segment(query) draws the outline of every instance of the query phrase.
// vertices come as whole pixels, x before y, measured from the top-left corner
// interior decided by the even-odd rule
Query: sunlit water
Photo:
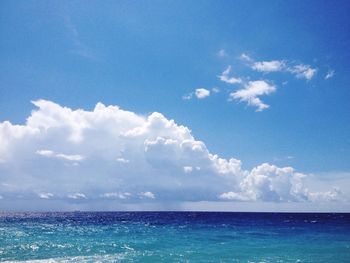
[[[274,213],[226,213],[170,212],[123,212],[103,213],[77,212],[75,213],[0,213],[0,261],[57,262],[328,262],[350,262],[350,214],[296,214]]]

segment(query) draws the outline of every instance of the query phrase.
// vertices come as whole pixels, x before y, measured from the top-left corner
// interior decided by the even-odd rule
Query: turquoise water
[[[297,214],[275,213],[232,213],[178,212],[126,212],[104,213],[76,212],[78,213],[0,213],[0,261],[10,262],[17,261],[42,262],[328,262],[350,262],[350,214]]]

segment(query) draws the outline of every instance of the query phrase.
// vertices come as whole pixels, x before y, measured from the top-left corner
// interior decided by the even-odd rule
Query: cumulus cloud
[[[243,89],[240,89],[231,93],[230,96],[231,99],[234,99],[248,103],[248,105],[257,107],[257,111],[263,111],[263,110],[268,108],[270,106],[264,103],[263,103],[259,97],[259,96],[266,95],[270,94],[276,91],[276,87],[273,85],[263,80],[260,80],[256,81],[250,81],[246,84],[245,85]]]
[[[225,159],[209,152],[204,142],[196,140],[188,128],[168,119],[160,113],[155,112],[145,116],[121,109],[117,106],[106,106],[99,102],[91,112],[80,109],[74,110],[46,100],[33,101],[36,107],[23,125],[14,125],[8,121],[0,122],[0,195],[4,198],[1,202],[18,199],[45,199],[49,202],[58,201],[71,203],[78,207],[93,201],[111,199],[115,202],[142,202],[148,199],[155,199],[163,202],[212,201],[237,200],[241,201],[254,200],[286,202],[295,201],[315,201],[324,196],[334,200],[339,192],[309,192],[303,183],[304,175],[289,167],[280,168],[269,164],[259,165],[251,170],[243,170],[241,161],[235,158]],[[273,86],[262,81],[249,83],[245,90],[235,94],[238,98],[258,107],[264,108],[254,99],[274,91]],[[69,165],[78,161],[80,165]]]
[[[199,88],[195,90],[195,94],[198,99],[202,99],[207,97],[210,96],[210,90],[208,90],[204,88]]]
[[[230,75],[232,67],[230,66],[228,66],[218,77],[220,80],[228,84],[237,84],[242,82],[243,81],[239,78],[238,78],[231,76],[230,78]]]

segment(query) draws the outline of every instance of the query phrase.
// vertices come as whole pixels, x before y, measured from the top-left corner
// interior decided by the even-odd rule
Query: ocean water
[[[350,214],[239,213],[179,212],[76,212],[72,213],[0,213],[0,262],[15,262],[19,261],[32,262],[319,262],[350,262]]]

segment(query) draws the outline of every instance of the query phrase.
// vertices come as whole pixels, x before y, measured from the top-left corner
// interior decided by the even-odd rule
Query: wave
[[[17,263],[21,262],[26,263],[43,263],[41,262],[50,263],[70,263],[81,262],[88,263],[97,262],[101,263],[114,262],[120,262],[120,261],[125,259],[126,255],[125,253],[122,253],[118,254],[98,255],[86,256],[82,256],[64,257],[54,258],[38,259],[34,260],[12,261],[3,261],[3,263]]]

